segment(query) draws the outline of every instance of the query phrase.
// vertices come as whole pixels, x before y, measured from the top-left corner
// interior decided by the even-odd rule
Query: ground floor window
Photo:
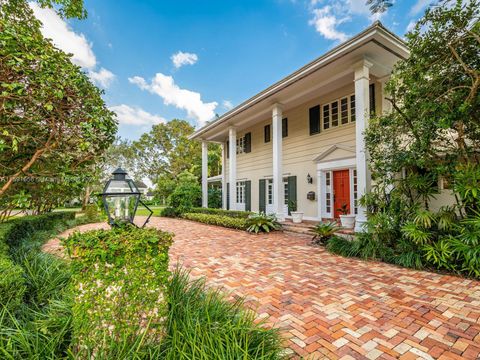
[[[245,181],[240,181],[236,183],[236,202],[239,204],[245,204]]]
[[[328,215],[332,213],[332,196],[331,173],[332,172],[328,171],[325,174],[325,182],[326,186],[325,191],[325,211]]]
[[[288,185],[288,177],[284,177],[283,179],[284,197],[284,204],[287,205],[288,205],[289,198]]]
[[[273,205],[273,179],[268,179],[266,182],[267,190],[266,188],[267,200],[267,204],[269,205]]]

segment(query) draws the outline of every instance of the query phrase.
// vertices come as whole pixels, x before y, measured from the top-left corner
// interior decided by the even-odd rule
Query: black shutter
[[[320,104],[309,109],[309,119],[310,135],[320,133]]]
[[[376,112],[375,103],[375,84],[370,84],[369,87],[369,99],[370,115],[374,116]]]
[[[245,134],[244,139],[244,148],[245,146],[244,152],[246,153],[250,153],[251,151],[251,132]]]
[[[288,195],[289,205],[288,214],[291,215],[291,213],[290,204],[294,204],[294,211],[298,211],[297,194],[297,177],[295,176],[289,176],[288,179],[288,186],[287,184],[288,191]]]
[[[229,141],[227,141],[226,144],[227,148],[226,152],[227,154],[227,158],[229,158],[229,151],[230,153],[229,145]]]
[[[282,136],[283,138],[288,136],[288,118],[283,118],[282,121]]]
[[[267,213],[266,212],[266,180],[264,179],[260,179],[259,182],[259,212]]]
[[[266,125],[265,124],[264,131],[264,142],[266,143],[270,142],[271,136],[271,128],[270,124]]]
[[[247,211],[251,211],[251,181],[249,180],[247,181],[245,181],[245,210]]]
[[[230,202],[230,190],[229,183],[227,183],[227,190],[226,203],[227,201],[226,205],[226,209],[229,210]]]

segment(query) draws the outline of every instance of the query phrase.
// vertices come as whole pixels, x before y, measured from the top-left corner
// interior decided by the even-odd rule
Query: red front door
[[[334,217],[337,218],[343,213],[339,210],[346,204],[349,214],[350,212],[350,193],[349,174],[349,170],[342,170],[338,171],[333,171],[333,180],[334,202]]]

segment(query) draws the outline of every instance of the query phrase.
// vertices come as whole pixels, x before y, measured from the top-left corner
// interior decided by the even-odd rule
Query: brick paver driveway
[[[267,235],[250,235],[243,232],[181,220],[153,218],[150,224],[175,233],[175,242],[171,250],[171,262],[179,261],[192,270],[192,275],[205,275],[210,285],[219,286],[247,298],[247,304],[284,330],[290,348],[297,354],[308,358],[349,359],[418,359],[477,359],[480,355],[480,282],[444,275],[408,270],[382,263],[368,262],[334,256],[320,248],[308,246],[308,239],[279,233]]]

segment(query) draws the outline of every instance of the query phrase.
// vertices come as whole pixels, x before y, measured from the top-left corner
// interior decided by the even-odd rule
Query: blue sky
[[[60,48],[74,54],[73,61],[82,67],[97,85],[105,89],[104,97],[109,107],[117,113],[120,124],[119,136],[135,140],[153,124],[177,118],[185,119],[198,127],[216,114],[220,115],[229,109],[322,54],[349,37],[359,32],[374,21],[363,0],[270,0],[222,1],[84,0],[89,14],[87,20],[62,20],[53,11],[41,9],[32,3],[35,14],[44,24],[43,32]],[[429,2],[424,0],[399,1],[385,14],[380,17],[381,22],[400,36],[420,17]]]

